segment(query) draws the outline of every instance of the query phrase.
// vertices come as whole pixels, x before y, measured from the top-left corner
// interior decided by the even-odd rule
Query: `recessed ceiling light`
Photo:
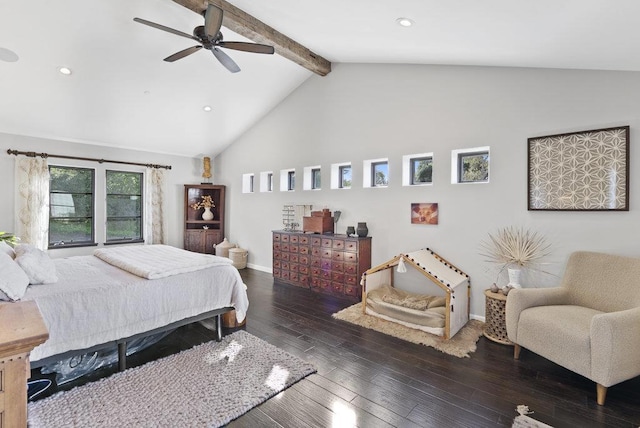
[[[66,67],[59,67],[58,70],[61,74],[66,75],[68,75],[67,76],[72,74],[72,70],[70,68]]]
[[[411,19],[407,18],[398,18],[396,21],[397,24],[404,27],[409,27],[413,25],[413,21]]]
[[[17,54],[9,49],[0,47],[0,60],[7,62],[17,62],[19,58]]]
[[[205,105],[203,108],[203,109],[205,112],[209,112],[212,111],[212,107],[208,105]]]

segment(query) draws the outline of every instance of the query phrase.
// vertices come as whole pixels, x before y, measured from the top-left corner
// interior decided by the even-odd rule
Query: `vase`
[[[206,221],[209,221],[213,220],[214,216],[213,212],[211,211],[211,207],[205,207],[205,210],[202,215],[202,219]]]
[[[508,269],[508,271],[509,283],[506,285],[515,288],[522,288],[520,281],[522,271],[519,269]]]
[[[350,226],[348,228],[347,226],[346,234],[347,236],[351,236],[355,234],[356,233],[355,228],[356,227]]]
[[[356,232],[359,238],[360,237],[366,237],[368,233],[368,229],[366,223],[367,222],[359,222],[357,225]]]

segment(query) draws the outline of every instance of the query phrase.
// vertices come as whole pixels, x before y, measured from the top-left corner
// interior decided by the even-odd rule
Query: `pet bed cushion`
[[[445,314],[446,316],[445,298],[436,296],[419,295],[396,289],[387,285],[385,285],[377,289],[370,291],[367,295],[366,303],[377,314],[408,323],[434,328],[441,328],[445,326]],[[424,309],[414,309],[416,308],[426,308]]]

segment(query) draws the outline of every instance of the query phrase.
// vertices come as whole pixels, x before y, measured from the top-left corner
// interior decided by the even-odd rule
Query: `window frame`
[[[384,161],[379,161],[371,162],[371,187],[377,187],[381,188],[388,187],[389,183],[388,170],[389,164],[388,160]],[[376,179],[376,168],[382,165],[386,165],[387,167],[387,172],[385,176],[386,180],[386,184],[377,184]]]
[[[314,190],[320,190],[321,188],[321,168],[317,167],[319,168],[311,168],[310,175],[311,173],[311,189]]]
[[[489,183],[489,150],[480,150],[478,151],[473,151],[463,152],[457,153],[457,182],[462,184],[467,183]],[[487,175],[486,179],[480,180],[463,180],[464,170],[464,159],[471,157],[475,157],[477,156],[486,156],[487,168]]]
[[[429,184],[433,184],[433,156],[417,156],[415,157],[410,157],[409,160],[409,184],[413,186],[417,186]],[[416,169],[416,163],[429,160],[431,162],[432,172],[431,180],[429,181],[415,182]]]
[[[49,199],[48,230],[47,245],[48,249],[52,249],[78,247],[96,246],[96,200],[95,196],[96,190],[96,172],[95,168],[76,166],[54,165],[49,165],[48,170],[51,177],[51,168],[71,170],[79,170],[90,171],[91,175],[90,193],[54,192],[51,189],[51,178],[49,178]],[[51,240],[51,223],[52,219],[70,219],[68,218],[83,219],[88,220],[91,227],[90,240],[86,241],[75,241],[71,240],[70,242],[60,241],[55,242]],[[51,195],[55,193],[57,194],[80,195],[90,195],[91,206],[89,212],[92,214],[89,216],[75,217],[52,217],[52,209],[54,205],[50,202],[54,199]]]
[[[338,188],[343,189],[349,189],[351,188],[353,179],[352,167],[349,163],[349,165],[340,165],[338,168]],[[350,183],[347,187],[344,183],[344,171],[349,169],[349,173],[351,177]]]
[[[295,170],[289,170],[291,171],[287,171],[287,191],[294,191],[295,189]]]
[[[105,169],[105,182],[104,186],[105,194],[105,216],[104,245],[109,245],[129,243],[140,243],[144,242],[145,230],[144,212],[145,200],[145,191],[144,186],[145,180],[145,176],[143,172],[128,171],[109,169]],[[138,196],[140,199],[140,215],[134,218],[139,218],[140,232],[140,237],[128,239],[109,239],[108,227],[110,218],[108,210],[109,196],[112,195],[117,195]],[[119,193],[117,194],[109,193],[108,184],[108,176],[110,172],[115,173],[134,175],[138,175],[140,179],[140,194],[127,194]],[[117,219],[128,219],[133,217],[117,217]]]

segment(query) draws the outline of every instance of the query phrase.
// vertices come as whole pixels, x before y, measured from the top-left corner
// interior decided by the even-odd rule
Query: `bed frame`
[[[60,354],[49,356],[31,363],[31,369],[39,368],[72,357],[101,350],[118,348],[118,370],[122,371],[126,369],[126,359],[127,343],[133,340],[168,331],[196,322],[211,318],[216,316],[216,331],[217,335],[216,339],[219,343],[222,339],[222,315],[235,309],[234,307],[223,307],[191,317],[183,319],[155,329],[124,338],[118,339],[88,348],[68,351]]]

